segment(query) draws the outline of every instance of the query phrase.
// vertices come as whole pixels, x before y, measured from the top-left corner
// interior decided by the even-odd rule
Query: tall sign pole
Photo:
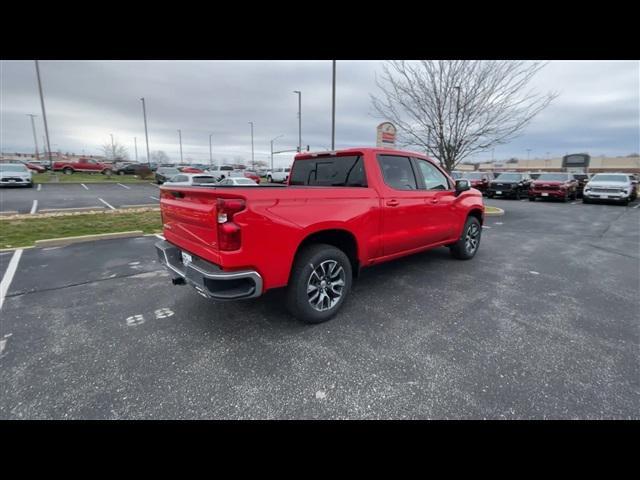
[[[151,162],[150,163],[149,143],[147,125],[146,109],[145,104],[145,99],[141,98],[143,113],[145,129],[146,146],[147,156],[147,160],[149,167]]]
[[[335,151],[335,99],[336,77],[336,60],[332,60],[332,67],[333,72],[332,77],[332,124],[331,145],[331,149]]]
[[[212,151],[212,137],[213,133],[212,132],[209,136],[209,141],[210,159],[210,168],[214,167],[213,166]]]
[[[44,125],[45,129],[46,147],[47,147],[49,164],[51,168],[50,173],[51,171],[52,176],[54,172],[52,162],[51,151],[46,113],[41,80],[38,60],[35,60],[35,64],[38,83],[39,92]]]
[[[137,142],[137,138],[135,137],[134,137],[134,141],[135,157],[136,162],[138,162]]]
[[[35,148],[35,152],[36,160],[39,160],[39,152],[37,140],[35,125],[34,118],[37,115],[31,114],[27,114],[31,119],[32,128],[34,140]]]

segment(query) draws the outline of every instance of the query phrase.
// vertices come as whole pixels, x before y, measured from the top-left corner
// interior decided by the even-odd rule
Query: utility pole
[[[271,149],[271,167],[270,169],[273,174],[273,154],[274,156],[273,145],[275,140],[283,136],[284,135],[279,135],[270,141]]]
[[[335,151],[335,98],[336,76],[336,60],[332,60],[332,71],[333,69],[332,76],[332,124],[331,145],[331,149]]]
[[[183,164],[183,155],[182,146],[181,131],[182,130],[178,129],[179,136],[180,152],[180,163]]]
[[[139,100],[141,100],[143,109],[143,113],[145,129],[146,146],[147,156],[147,160],[149,167],[151,163],[150,159],[149,146],[148,134],[147,125],[146,109],[145,106],[145,101],[143,97]]]
[[[138,162],[137,142],[137,139],[134,135],[134,140],[135,158],[136,162]]]
[[[37,139],[35,126],[34,117],[36,117],[36,115],[32,114],[27,114],[27,116],[31,117],[31,121],[33,134],[35,147],[35,152],[36,160],[39,160],[39,153]]]
[[[210,159],[210,167],[213,167],[212,150],[212,137],[213,133],[212,132],[209,136],[209,141]]]
[[[41,106],[44,124],[45,129],[46,143],[50,168],[51,175],[54,174],[51,155],[51,151],[49,137],[47,121],[41,81],[38,60],[35,60],[35,64],[37,76]]]
[[[529,161],[530,155],[530,153],[531,149],[526,149],[527,153],[527,161]]]
[[[253,169],[254,163],[254,124],[251,120],[250,122],[248,122],[251,126],[251,151],[252,167]]]
[[[302,151],[301,130],[301,91],[295,91],[292,93],[296,93],[298,96],[298,107],[299,133],[298,152]]]
[[[115,148],[113,134],[110,134],[111,138],[112,148],[112,160],[115,160]]]

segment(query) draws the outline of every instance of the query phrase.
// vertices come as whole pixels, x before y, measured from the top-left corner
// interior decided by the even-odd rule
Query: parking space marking
[[[130,189],[130,187],[128,186],[126,186],[120,183],[116,184],[126,189]]]
[[[529,273],[535,275],[539,275],[539,272],[535,271],[529,271]]]
[[[154,311],[154,313],[156,317],[156,319],[167,318],[174,315],[174,313],[171,309],[167,308],[161,308],[159,309]]]
[[[165,240],[165,237],[163,235],[159,234],[155,234],[156,237],[162,240]]]
[[[81,185],[84,189],[89,190],[89,189],[86,185],[82,183]]]
[[[148,197],[154,200],[159,201],[159,198],[152,196]]]
[[[0,283],[0,309],[1,309],[7,292],[15,274],[20,259],[23,251],[22,249],[16,249],[10,261],[6,271]]]
[[[41,191],[42,185],[43,184],[38,184],[37,189],[37,191]]]
[[[143,315],[134,315],[127,318],[126,321],[127,326],[135,326],[143,324],[145,320]]]
[[[31,214],[35,214],[37,212],[38,200],[34,200],[32,206],[30,213]]]
[[[640,207],[640,203],[638,204],[631,208],[637,209],[636,208]]]
[[[101,198],[98,198],[99,202],[100,201],[108,207],[113,210],[115,210],[117,209],[105,201]]]

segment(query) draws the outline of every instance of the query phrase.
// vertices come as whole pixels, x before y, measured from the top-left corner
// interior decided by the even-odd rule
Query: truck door
[[[384,183],[381,194],[382,218],[382,238],[383,255],[387,256],[412,250],[435,242],[429,237],[433,234],[429,219],[429,213],[434,207],[428,200],[434,198],[433,194],[428,194],[424,189],[420,189],[414,166],[410,158],[404,156],[379,154],[378,161]]]
[[[414,163],[416,170],[419,187],[424,193],[426,208],[422,220],[424,224],[425,232],[424,237],[429,244],[440,242],[452,237],[454,229],[454,215],[452,209],[456,198],[454,186],[439,168],[427,160],[414,158]]]

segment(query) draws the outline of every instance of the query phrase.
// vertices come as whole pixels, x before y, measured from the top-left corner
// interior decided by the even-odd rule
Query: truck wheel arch
[[[327,229],[314,232],[306,236],[298,246],[296,250],[292,264],[292,269],[299,254],[306,246],[319,243],[332,245],[344,252],[350,260],[354,277],[358,277],[359,268],[360,264],[358,255],[359,251],[357,241],[354,235],[349,231],[341,229]]]

